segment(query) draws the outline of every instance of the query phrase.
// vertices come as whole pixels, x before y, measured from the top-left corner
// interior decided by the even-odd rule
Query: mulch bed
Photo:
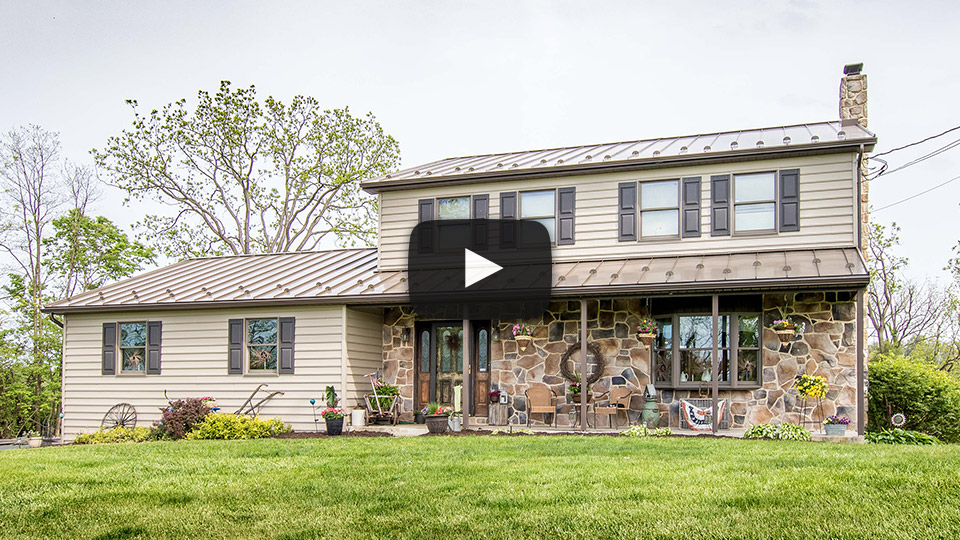
[[[283,439],[315,439],[338,438],[358,438],[381,437],[393,437],[391,433],[375,431],[353,431],[345,432],[340,435],[332,436],[322,432],[292,432],[279,434],[274,438]]]

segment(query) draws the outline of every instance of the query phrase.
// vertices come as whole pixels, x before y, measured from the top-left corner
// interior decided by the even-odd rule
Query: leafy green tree
[[[68,297],[80,292],[98,287],[109,281],[115,281],[141,270],[143,266],[154,261],[154,250],[136,241],[132,241],[107,218],[100,216],[88,217],[75,209],[53,221],[54,235],[44,240],[49,255],[43,262],[60,284],[61,297]]]
[[[163,253],[173,258],[224,253],[238,254],[310,250],[332,235],[341,246],[371,242],[376,235],[377,200],[361,191],[359,181],[386,173],[398,165],[399,143],[385,132],[371,113],[360,119],[351,115],[348,109],[322,110],[314,98],[297,96],[287,105],[271,97],[258,102],[255,87],[234,89],[224,80],[215,94],[199,91],[197,106],[190,112],[182,99],[142,116],[135,100],[128,101],[134,112],[132,127],[109,139],[105,149],[92,151],[108,182],[128,192],[127,202],[150,200],[166,205],[172,210],[166,215],[146,215],[138,224],[141,233],[157,240]]]

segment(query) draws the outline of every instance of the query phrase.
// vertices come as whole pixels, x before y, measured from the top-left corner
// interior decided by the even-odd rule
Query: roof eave
[[[862,146],[866,152],[872,151],[877,141],[876,136],[868,138],[749,149],[745,150],[729,150],[704,154],[685,154],[662,157],[642,158],[628,161],[589,163],[554,166],[542,169],[531,169],[512,171],[491,171],[424,178],[388,179],[381,177],[361,183],[361,188],[370,193],[406,189],[411,187],[437,184],[450,185],[466,184],[498,180],[523,179],[591,174],[684,166],[714,162],[746,161],[761,158],[769,158],[836,153],[846,149],[857,150]]]

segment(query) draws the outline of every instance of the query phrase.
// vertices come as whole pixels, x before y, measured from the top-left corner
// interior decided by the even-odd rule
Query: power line
[[[886,161],[872,155],[871,159],[876,159],[883,163],[878,172],[867,180],[872,180],[882,175],[888,175],[917,164],[957,147],[960,146],[960,139],[955,140],[924,155],[914,159],[904,164],[892,169],[887,169],[888,165]]]
[[[953,182],[957,180],[960,180],[960,176],[957,176],[942,183],[908,197],[882,207],[877,209],[872,210],[871,213],[875,213],[900,204],[908,201],[930,192]]]
[[[919,141],[913,142],[900,147],[894,148],[890,150],[872,155],[871,157],[876,157],[889,154],[894,152],[918,145],[933,139],[940,137],[956,130],[960,130],[960,126],[956,126],[936,135],[930,136],[926,138]]]

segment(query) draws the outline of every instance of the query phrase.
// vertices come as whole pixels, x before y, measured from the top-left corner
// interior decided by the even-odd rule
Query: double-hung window
[[[762,173],[740,174],[734,175],[734,232],[773,231],[777,229],[776,214],[776,204],[777,200],[776,187],[776,172],[763,172]]]
[[[666,181],[640,182],[640,228],[641,238],[664,237],[674,237],[679,236],[679,223],[680,219],[679,202],[679,180],[668,180]]]
[[[246,347],[248,362],[248,371],[254,373],[277,372],[279,326],[277,318],[267,319],[246,319]]]
[[[521,220],[528,220],[540,222],[544,225],[548,232],[551,242],[555,242],[556,230],[556,190],[546,190],[544,191],[522,192],[519,195],[519,216]]]
[[[119,344],[121,363],[121,373],[145,373],[146,364],[147,322],[128,322],[126,323],[119,323]]]

